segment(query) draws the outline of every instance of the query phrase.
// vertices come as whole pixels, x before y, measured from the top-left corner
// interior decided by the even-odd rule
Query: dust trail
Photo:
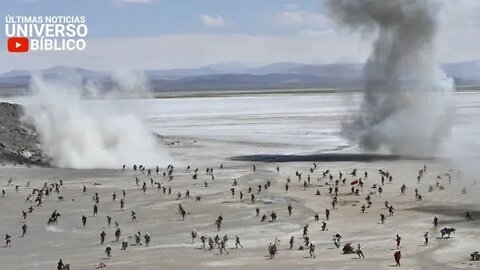
[[[426,0],[326,0],[329,15],[332,19],[353,30],[376,35],[369,58],[365,67],[365,91],[360,110],[342,125],[342,135],[349,140],[358,143],[363,149],[370,150],[385,149],[393,154],[402,155],[431,156],[435,155],[444,138],[449,135],[453,111],[449,101],[450,94],[454,89],[453,80],[440,70],[435,59],[435,48],[434,43],[437,24],[437,8],[434,1]]]
[[[112,106],[111,102],[104,100],[84,100],[85,92],[95,92],[97,96],[103,92],[91,85],[86,86],[85,81],[77,74],[63,74],[60,79],[47,79],[38,74],[34,74],[30,85],[33,95],[24,103],[26,116],[24,120],[34,125],[40,136],[41,147],[44,152],[51,160],[51,164],[58,167],[75,168],[119,168],[124,164],[130,165],[135,163],[150,166],[170,164],[171,160],[166,148],[158,143],[155,137],[138,117],[132,114],[120,111]],[[141,78],[133,84],[125,84],[120,81],[115,81],[117,86],[111,95],[116,92],[121,93],[128,88],[130,98],[134,87],[140,85]]]

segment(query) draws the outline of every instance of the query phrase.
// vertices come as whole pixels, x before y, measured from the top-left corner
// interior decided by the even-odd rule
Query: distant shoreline
[[[301,89],[269,89],[247,90],[237,90],[211,91],[207,90],[199,91],[167,91],[157,92],[154,94],[154,98],[162,98],[166,99],[171,98],[199,98],[222,97],[232,97],[251,96],[272,95],[295,94],[299,95],[318,94],[331,94],[342,93],[349,94],[362,93],[364,89],[360,88],[341,89],[337,88],[305,88]],[[456,92],[476,92],[480,91],[480,86],[458,86]]]
[[[240,89],[236,90],[184,90],[162,91],[155,91],[153,94],[153,98],[161,98],[165,99],[174,98],[200,98],[223,97],[261,96],[264,95],[275,95],[294,94],[299,95],[322,94],[333,94],[340,93],[351,94],[364,92],[362,88],[288,88],[284,89],[260,89],[250,90],[252,89],[244,90]],[[13,88],[0,88],[0,97],[19,97],[28,95],[28,91],[25,87]],[[480,85],[474,85],[470,86],[457,86],[456,92],[476,92],[480,91]],[[19,91],[20,95],[16,95]]]
[[[363,91],[359,88],[353,89],[345,89],[323,88],[307,88],[303,89],[270,89],[248,90],[231,90],[217,91],[219,90],[212,91],[208,90],[200,91],[176,91],[156,92],[154,95],[155,98],[180,98],[223,97],[251,96],[271,95],[284,94],[322,94],[345,93],[359,93]]]

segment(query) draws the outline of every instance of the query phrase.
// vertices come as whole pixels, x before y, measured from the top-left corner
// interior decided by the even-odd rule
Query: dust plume
[[[86,80],[84,90],[86,96],[95,99],[120,99],[143,98],[152,98],[153,96],[145,75],[142,71],[128,70],[117,69],[106,74],[109,83],[105,90],[104,82],[100,80]],[[75,76],[75,74],[65,74],[68,76]]]
[[[449,100],[449,95],[454,89],[454,82],[438,67],[435,57],[435,38],[437,23],[437,8],[433,0],[326,0],[329,16],[334,20],[352,30],[375,35],[371,53],[365,67],[365,76],[364,95],[359,111],[342,124],[342,135],[349,140],[357,143],[365,150],[380,150],[385,149],[393,154],[423,156],[435,155],[444,138],[448,136],[450,131],[452,111]]]
[[[478,193],[480,186],[478,182],[478,176],[480,173],[480,169],[478,165],[480,161],[480,145],[478,139],[480,135],[480,119],[474,116],[467,116],[464,111],[472,108],[459,108],[459,112],[457,115],[456,124],[452,130],[452,134],[445,142],[442,148],[442,158],[448,161],[454,170],[454,181],[460,180],[457,183],[461,185],[460,187],[467,187],[471,199],[478,204],[480,200]],[[467,99],[471,94],[469,93],[465,93]]]
[[[25,110],[25,116],[24,120],[34,125],[40,136],[41,147],[43,151],[51,160],[51,165],[68,168],[119,168],[124,164],[142,164],[146,166],[167,165],[171,160],[167,151],[137,116],[114,108],[109,100],[86,100],[84,97],[87,92],[95,92],[98,96],[102,92],[91,84],[87,86],[79,74],[63,74],[60,79],[48,79],[39,74],[33,74],[30,87],[33,94],[24,104]],[[126,84],[121,81],[115,81],[117,87],[103,97],[121,92],[123,88],[131,91],[141,83],[141,78],[133,84]]]

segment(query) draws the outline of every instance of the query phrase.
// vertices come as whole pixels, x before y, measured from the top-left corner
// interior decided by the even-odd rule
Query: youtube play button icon
[[[28,52],[29,48],[29,39],[25,37],[11,37],[10,39],[9,37],[7,43],[8,51],[14,53],[21,53]]]

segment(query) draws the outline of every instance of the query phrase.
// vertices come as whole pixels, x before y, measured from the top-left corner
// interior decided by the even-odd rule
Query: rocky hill
[[[27,164],[44,164],[46,163],[41,151],[38,136],[33,126],[26,124],[21,121],[23,114],[23,110],[20,105],[0,102],[0,162],[4,163]]]

